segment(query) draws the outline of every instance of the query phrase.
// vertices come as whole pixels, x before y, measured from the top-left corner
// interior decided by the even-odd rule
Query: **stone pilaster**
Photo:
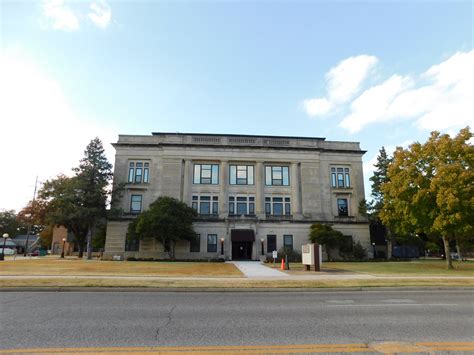
[[[290,167],[291,171],[290,181],[291,189],[291,194],[292,214],[295,219],[302,219],[301,199],[301,195],[300,193],[301,189],[300,187],[301,183],[300,178],[299,167],[298,163],[293,162]]]
[[[224,218],[228,216],[228,192],[229,170],[228,160],[222,160],[220,166],[219,175],[220,173],[219,180],[219,217]]]
[[[256,188],[255,212],[258,217],[263,218],[265,217],[264,200],[265,196],[264,195],[264,186],[265,182],[264,177],[264,166],[262,162],[257,162],[255,168],[256,169],[255,174],[255,181],[254,181]]]

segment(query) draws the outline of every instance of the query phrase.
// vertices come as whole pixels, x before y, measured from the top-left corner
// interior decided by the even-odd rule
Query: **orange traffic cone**
[[[282,257],[281,264],[281,270],[285,270],[285,262],[283,258]]]

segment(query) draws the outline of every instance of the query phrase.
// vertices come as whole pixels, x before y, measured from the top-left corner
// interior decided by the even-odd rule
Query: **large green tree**
[[[9,234],[10,237],[13,237],[19,234],[19,230],[17,229],[21,228],[21,226],[20,222],[16,219],[16,214],[14,210],[3,210],[5,211],[0,211],[0,236],[1,236],[5,233]]]
[[[339,231],[333,229],[330,225],[316,223],[311,225],[308,239],[313,243],[317,243],[325,246],[327,256],[328,260],[331,260],[330,250],[338,248],[346,242],[344,235]]]
[[[76,177],[68,177],[60,175],[54,179],[46,181],[40,190],[37,198],[46,204],[46,209],[45,220],[47,224],[62,225],[69,230],[73,234],[79,250],[79,257],[82,258],[84,251],[89,226],[87,218],[87,213],[82,205],[82,192],[79,188]]]
[[[377,161],[374,165],[375,169],[372,177],[370,177],[372,191],[371,196],[374,202],[372,209],[374,214],[378,215],[379,211],[382,209],[384,197],[383,193],[381,189],[382,185],[388,181],[388,169],[392,160],[393,159],[389,158],[384,147],[382,146],[377,157]]]
[[[159,197],[156,201],[150,204],[149,208],[138,216],[136,220],[129,225],[129,232],[132,236],[136,236],[140,239],[153,238],[159,241],[166,249],[171,259],[175,259],[175,251],[176,243],[181,240],[193,241],[197,236],[193,229],[192,224],[197,212],[182,202],[170,197]]]
[[[382,185],[388,181],[388,169],[392,160],[387,154],[385,147],[382,146],[377,157],[377,161],[374,165],[375,168],[372,177],[370,177],[371,185],[371,195],[372,199],[371,203],[367,205],[367,209],[370,225],[372,242],[375,242],[380,232],[383,233],[383,239],[388,240],[387,253],[388,253],[387,257],[391,258],[392,246],[395,241],[395,234],[391,232],[390,226],[383,225],[382,221],[380,219],[379,215],[384,203],[384,195],[381,189]]]
[[[112,178],[112,166],[108,161],[106,157],[104,148],[100,139],[96,137],[88,145],[78,167],[73,169],[76,173],[77,186],[81,192],[81,203],[83,210],[83,216],[88,225],[87,244],[87,258],[91,260],[92,246],[92,232],[100,221],[105,220],[107,213],[106,209],[107,205],[107,200],[110,194],[109,185]]]
[[[112,177],[112,166],[107,160],[102,143],[99,139],[95,138],[88,145],[78,167],[73,169],[75,176],[69,177],[61,175],[54,179],[45,182],[39,193],[39,198],[46,206],[45,218],[48,222],[64,226],[73,233],[79,248],[79,257],[83,257],[84,249],[87,243],[87,258],[91,259],[92,245],[92,233],[96,228],[107,216],[107,201],[110,194],[109,183]]]
[[[468,141],[473,137],[468,127],[461,130],[457,136],[453,138],[446,134],[442,135],[438,132],[433,132],[425,144],[413,143],[408,149],[398,147],[388,170],[388,181],[382,184],[381,190],[384,196],[384,203],[380,216],[383,222],[394,227],[401,233],[423,232],[429,235],[439,235],[443,241],[448,268],[453,268],[450,253],[449,242],[457,237],[473,234],[474,210],[474,171],[473,167],[474,157],[473,147]]]

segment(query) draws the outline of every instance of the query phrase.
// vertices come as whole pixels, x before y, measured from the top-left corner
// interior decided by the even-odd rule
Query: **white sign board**
[[[302,245],[302,264],[307,265],[314,265],[314,244],[305,244],[307,245]]]
[[[277,252],[278,251],[273,251],[272,254],[272,258],[275,259],[278,257]]]

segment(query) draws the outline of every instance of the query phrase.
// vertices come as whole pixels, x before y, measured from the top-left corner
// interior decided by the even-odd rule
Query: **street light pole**
[[[223,238],[220,239],[221,243],[221,255],[224,255],[224,243],[225,239]]]
[[[372,243],[373,249],[373,257],[375,260],[376,256],[376,252],[375,243]]]
[[[263,257],[264,253],[264,239],[262,238],[260,239],[261,243],[261,254]]]
[[[62,238],[62,243],[63,241],[62,246],[62,250],[60,258],[64,258],[65,256],[64,252],[65,246],[66,238]]]

